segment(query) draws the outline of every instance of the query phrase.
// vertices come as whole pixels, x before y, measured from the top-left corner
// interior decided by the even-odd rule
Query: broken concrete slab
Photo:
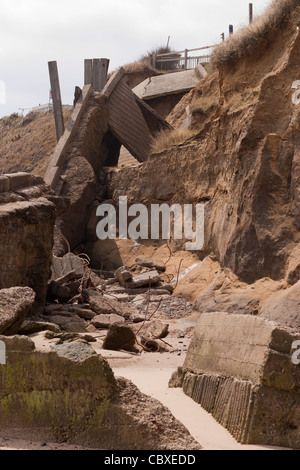
[[[123,267],[118,268],[114,274],[115,277],[118,281],[123,287],[126,287],[128,280],[129,282],[132,278],[132,274],[126,266],[121,266]]]
[[[54,202],[55,198],[44,184],[38,185],[31,195],[23,195],[12,192],[0,194],[6,199],[0,206],[0,238],[3,249],[1,255],[0,288],[7,288],[18,286],[28,286],[36,292],[36,298],[32,309],[39,312],[44,308],[51,263],[53,242],[53,231],[56,215],[56,206]],[[30,181],[34,181],[35,177],[31,176]]]
[[[165,324],[163,323],[159,320],[153,320],[142,330],[143,334],[143,335],[148,336],[152,339],[160,339],[164,338],[168,335],[169,325],[170,324]]]
[[[26,187],[31,186],[33,182],[33,177],[30,173],[22,172],[17,172],[19,173],[7,174],[3,175],[8,178],[9,178],[10,182],[10,191],[16,191],[19,189]]]
[[[84,260],[76,255],[70,252],[63,256],[64,257],[59,257],[53,256],[52,265],[53,279],[57,280],[58,279],[72,272],[82,276],[84,273]]]
[[[160,281],[160,277],[159,273],[155,270],[151,271],[148,271],[140,274],[133,277],[132,280],[127,283],[127,287],[130,289],[134,289],[142,287],[149,286],[149,287],[158,284]]]
[[[60,329],[58,325],[52,323],[46,322],[27,320],[25,320],[20,328],[18,329],[17,334],[20,335],[29,335],[43,331],[51,331],[55,333],[60,333]]]
[[[107,329],[112,325],[116,323],[125,323],[125,319],[119,315],[113,314],[106,315],[102,314],[103,315],[98,315],[93,318],[91,322],[91,324],[97,328],[102,328]]]
[[[0,176],[0,193],[5,192],[9,192],[10,190],[10,179],[6,176],[2,176],[4,175]]]
[[[146,101],[159,97],[172,94],[177,94],[183,92],[187,92],[193,89],[199,82],[203,78],[208,74],[202,66],[199,66],[194,69],[180,72],[165,74],[149,78],[134,88],[133,91],[138,97]]]
[[[34,303],[35,299],[35,292],[30,287],[12,287],[12,288],[0,290],[0,334],[9,335],[13,335],[18,331],[26,317],[27,314]]]
[[[165,264],[162,260],[155,258],[137,258],[135,261],[137,265],[149,268],[153,268],[157,270],[158,271],[165,272],[166,268]]]
[[[104,314],[104,315],[109,314],[117,314],[123,316],[124,318],[128,318],[132,312],[131,313],[130,307],[127,307],[126,304],[118,302],[117,300],[113,299],[108,300],[102,295],[96,291],[89,289],[83,289],[82,293],[83,299],[89,303],[90,309],[99,315]]]
[[[59,326],[63,331],[70,332],[79,333],[86,332],[87,323],[81,318],[77,314],[65,311],[63,311],[56,314],[55,313],[50,316],[49,320],[53,323]]]
[[[283,447],[300,448],[300,436],[297,424],[300,420],[300,370],[292,361],[292,344],[300,338],[300,331],[286,328],[259,317],[216,312],[201,314],[184,364],[185,377],[183,383],[183,390],[217,419],[224,426],[229,430],[238,441],[249,444],[275,445]]]
[[[133,296],[128,295],[130,294],[122,293],[118,294],[114,294],[110,293],[112,294],[104,294],[104,299],[108,300],[108,301],[112,300],[116,300],[119,302],[129,302]]]

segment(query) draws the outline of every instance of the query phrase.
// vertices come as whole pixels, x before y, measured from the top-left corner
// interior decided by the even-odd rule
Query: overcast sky
[[[60,77],[61,90],[63,102],[72,104],[75,85],[83,86],[83,62],[85,58],[97,58],[106,57],[110,59],[110,71],[124,64],[135,61],[148,50],[166,43],[170,35],[170,46],[177,50],[189,49],[218,43],[222,32],[228,35],[228,25],[233,24],[235,29],[248,23],[248,0],[76,0],[0,0],[0,116],[8,115],[23,108],[27,109],[49,101],[48,61],[57,60]],[[252,0],[255,15],[261,14],[272,0]],[[6,103],[2,104],[4,83],[6,90]]]

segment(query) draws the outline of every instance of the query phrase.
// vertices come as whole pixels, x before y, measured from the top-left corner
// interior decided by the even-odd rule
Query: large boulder
[[[294,364],[293,357],[294,346],[300,339],[300,331],[282,326],[254,315],[237,315],[220,312],[202,314],[196,326],[194,336],[188,351],[183,368],[184,379],[182,379],[184,392],[207,410],[242,443],[269,445],[296,448],[300,448],[299,424],[300,420],[300,372],[299,365]]]
[[[110,326],[106,337],[103,343],[103,349],[114,350],[120,350],[120,349],[128,351],[135,351],[134,347],[136,342],[135,334],[134,333],[129,326],[123,325],[124,324],[115,323]]]
[[[35,293],[30,287],[14,287],[12,288],[0,290],[0,334],[9,335],[14,335],[20,328],[27,314],[34,303],[35,299]]]
[[[55,196],[43,182],[41,178],[29,174],[17,173],[7,175],[1,178],[9,182],[9,186],[0,187],[0,233],[1,255],[0,288],[9,288],[17,286],[27,286],[32,288],[36,294],[35,302],[32,310],[41,312],[45,305],[48,280],[50,276],[52,256],[53,238],[53,230],[57,213],[61,210],[59,198]]]

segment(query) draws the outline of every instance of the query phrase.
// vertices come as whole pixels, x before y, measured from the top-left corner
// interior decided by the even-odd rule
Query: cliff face
[[[128,168],[111,175],[109,179],[110,196],[117,201],[118,195],[127,195],[130,201],[148,204],[155,202],[192,203],[206,202],[205,246],[201,257],[213,252],[222,265],[231,268],[240,279],[249,283],[266,276],[276,280],[284,278],[292,285],[299,280],[300,268],[296,255],[300,238],[300,207],[299,184],[300,172],[299,129],[299,105],[293,103],[293,96],[296,90],[291,88],[295,80],[300,80],[300,34],[295,27],[290,26],[277,32],[254,54],[220,70],[219,77],[220,96],[217,110],[199,133],[184,144],[159,154],[152,155],[146,163],[137,167]]]

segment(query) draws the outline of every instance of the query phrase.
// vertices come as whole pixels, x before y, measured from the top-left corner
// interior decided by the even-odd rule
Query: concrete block
[[[3,175],[10,179],[10,189],[11,191],[15,191],[22,188],[28,187],[32,185],[33,178],[31,174],[23,172],[20,172],[16,173]]]
[[[11,191],[10,190],[10,179],[6,176],[0,176],[0,193],[5,192]]]

